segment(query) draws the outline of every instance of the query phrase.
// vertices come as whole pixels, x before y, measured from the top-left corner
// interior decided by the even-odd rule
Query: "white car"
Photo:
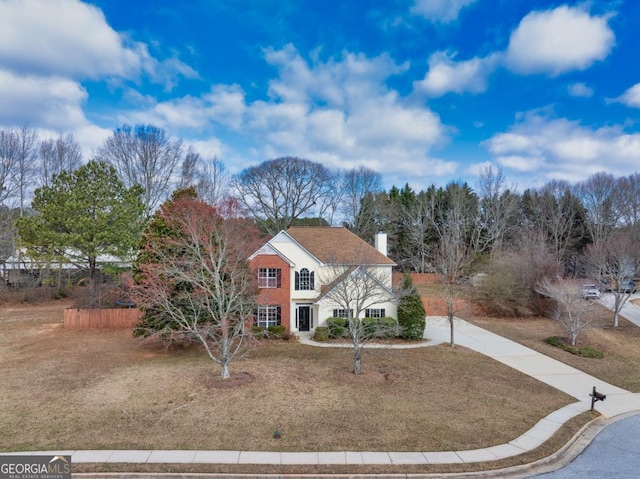
[[[599,288],[594,284],[590,283],[588,284],[583,284],[581,287],[581,294],[582,298],[587,299],[596,299],[600,298],[601,294]]]

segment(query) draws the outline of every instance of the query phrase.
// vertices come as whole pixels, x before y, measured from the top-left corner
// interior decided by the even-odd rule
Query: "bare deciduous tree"
[[[154,218],[172,231],[169,235],[157,236],[152,224],[145,235],[141,255],[145,259],[136,265],[137,281],[130,283],[133,298],[142,309],[161,316],[168,328],[193,338],[201,343],[210,359],[220,365],[222,378],[230,377],[229,364],[252,347],[253,337],[248,327],[255,305],[256,285],[246,258],[257,245],[257,233],[242,219],[223,219],[213,207],[193,198],[182,197],[164,204]]]
[[[196,187],[200,198],[207,203],[211,205],[217,205],[228,195],[231,179],[222,160],[216,156],[202,159],[202,167],[199,173]]]
[[[150,125],[139,124],[134,126],[124,125],[115,130],[99,149],[95,157],[98,160],[103,161],[115,167],[121,180],[129,187],[138,184],[145,188],[144,199],[147,214],[151,214],[172,189],[175,180],[174,175],[182,159],[183,149],[181,140],[172,140],[163,129]]]
[[[367,259],[361,258],[360,265],[350,265],[334,264],[326,266],[323,273],[322,283],[329,285],[322,301],[326,301],[347,313],[347,333],[353,347],[353,374],[361,374],[362,347],[372,338],[389,333],[387,325],[379,324],[374,327],[368,327],[362,320],[367,310],[386,303],[396,301],[396,297],[391,288],[391,279],[387,273],[374,265],[369,265]],[[393,333],[397,334],[397,326],[393,326]]]
[[[633,279],[640,269],[640,246],[631,232],[619,232],[607,240],[594,243],[587,248],[586,257],[586,262],[592,275],[611,287],[614,301],[613,308],[613,326],[618,328],[620,310],[629,298],[633,290]]]
[[[443,287],[442,296],[445,306],[447,318],[450,326],[450,346],[455,346],[454,333],[454,324],[456,312],[456,300],[459,295],[460,288],[464,282],[471,259],[468,247],[461,235],[461,231],[457,225],[453,216],[447,219],[446,223],[441,230],[441,234],[434,261],[435,266],[440,278],[441,283]]]
[[[342,176],[342,186],[344,192],[342,198],[342,212],[344,220],[351,231],[362,238],[368,234],[367,227],[369,223],[367,216],[361,214],[363,207],[367,207],[363,203],[367,195],[374,195],[382,191],[382,178],[380,173],[365,167],[361,167],[345,171]]]
[[[515,225],[518,206],[518,196],[512,193],[505,185],[505,178],[501,168],[486,167],[481,172],[478,183],[478,189],[480,200],[478,220],[479,224],[475,231],[475,236],[473,243],[476,251],[488,251],[492,254],[501,250],[510,231]]]
[[[51,181],[54,175],[58,175],[64,171],[71,172],[82,166],[82,150],[72,134],[68,134],[64,136],[61,134],[55,139],[52,138],[41,141],[39,147],[40,178],[38,182],[39,186],[51,187]]]
[[[618,179],[618,187],[616,188],[618,199],[616,203],[618,207],[621,224],[631,229],[640,241],[640,173],[637,172],[625,177]]]
[[[586,180],[577,184],[574,189],[575,194],[581,201],[587,213],[587,227],[593,243],[598,243],[606,240],[611,235],[618,220],[618,209],[615,203],[617,198],[616,187],[617,183],[613,175],[604,172],[600,172],[591,176]]]
[[[313,213],[322,218],[335,204],[336,191],[333,187],[337,177],[322,165],[309,160],[292,157],[283,157],[267,161],[244,170],[233,179],[233,187],[237,198],[250,216],[260,223],[269,234],[274,235],[290,226],[294,220],[305,214]]]
[[[567,333],[569,341],[572,346],[576,346],[580,335],[585,331],[596,326],[597,324],[596,316],[588,313],[594,308],[592,302],[582,298],[580,291],[580,287],[577,283],[566,280],[551,281],[547,278],[543,278],[536,287],[536,291],[554,301],[553,317],[563,328]]]
[[[18,186],[17,177],[17,162],[18,140],[14,130],[0,130],[0,203],[4,203],[15,194]]]

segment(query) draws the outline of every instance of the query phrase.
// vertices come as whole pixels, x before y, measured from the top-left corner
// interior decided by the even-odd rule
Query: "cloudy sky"
[[[88,157],[116,127],[124,123],[152,123],[207,155],[219,155],[232,173],[267,159],[291,155],[318,161],[330,167],[367,166],[383,174],[385,186],[411,184],[416,190],[462,178],[473,185],[480,170],[489,165],[502,167],[507,180],[521,188],[540,186],[552,178],[577,182],[603,169],[619,177],[640,170],[640,3],[636,0],[595,0],[569,3],[547,0],[191,0],[0,0],[0,129],[28,125],[47,135],[73,132]]]

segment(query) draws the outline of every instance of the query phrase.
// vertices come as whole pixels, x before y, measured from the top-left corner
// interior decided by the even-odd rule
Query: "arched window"
[[[300,271],[295,273],[295,290],[314,290],[314,273],[309,271],[307,268],[302,268]]]

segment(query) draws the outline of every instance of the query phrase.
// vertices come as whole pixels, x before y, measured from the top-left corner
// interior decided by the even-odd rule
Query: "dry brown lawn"
[[[482,327],[509,338],[594,376],[602,380],[636,393],[640,392],[640,328],[621,318],[619,328],[613,328],[613,313],[594,301],[593,314],[600,318],[602,326],[585,332],[580,338],[580,346],[591,346],[603,352],[605,357],[601,359],[579,357],[547,344],[543,340],[550,336],[565,336],[565,332],[555,320],[545,318],[511,319],[464,316],[469,320]]]
[[[129,331],[69,331],[61,328],[61,304],[55,303],[42,306],[8,307],[0,308],[0,373],[2,378],[0,400],[0,450],[121,449],[200,449],[314,451],[361,450],[430,451],[471,449],[505,443],[519,436],[546,415],[574,399],[466,348],[441,346],[409,350],[370,350],[363,355],[363,375],[352,375],[350,350],[310,347],[294,342],[264,342],[246,358],[232,365],[233,378],[221,384],[216,367],[196,348],[167,352],[161,347],[132,337]],[[283,434],[278,441],[272,436],[277,427]]]

